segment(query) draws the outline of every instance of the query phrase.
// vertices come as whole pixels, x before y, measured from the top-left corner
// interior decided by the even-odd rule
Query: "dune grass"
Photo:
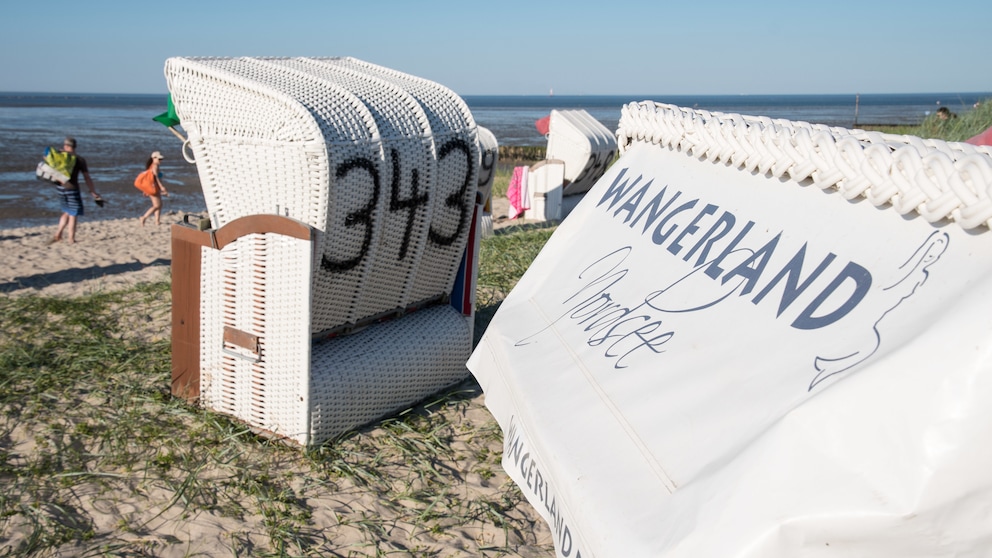
[[[959,111],[952,110],[953,117],[946,120],[940,119],[936,113],[930,114],[912,134],[925,138],[934,138],[954,142],[960,142],[979,134],[992,126],[992,99],[986,99],[974,107],[963,108]]]
[[[191,556],[215,554],[196,546],[195,523],[207,520],[223,526],[227,556],[477,556],[554,555],[553,547],[536,539],[545,524],[522,512],[526,501],[500,467],[502,433],[491,416],[471,422],[465,418],[481,389],[471,379],[406,411],[308,451],[254,436],[242,423],[187,404],[170,396],[169,284],[156,283],[129,290],[68,299],[27,296],[0,298],[0,529],[0,556]],[[482,242],[477,331],[482,332],[495,310],[551,234],[552,228],[510,228]],[[466,533],[474,533],[476,545],[456,554],[447,542]],[[107,516],[120,518],[115,524],[105,525]]]
[[[961,142],[982,133],[992,125],[992,98],[979,102],[977,106],[971,107],[962,106],[957,108],[949,107],[954,116],[945,120],[940,119],[936,112],[929,115],[918,126],[873,126],[868,129],[894,134],[918,136],[922,138],[937,139],[953,142]]]

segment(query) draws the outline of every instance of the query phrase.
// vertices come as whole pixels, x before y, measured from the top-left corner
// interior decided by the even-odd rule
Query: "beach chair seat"
[[[539,221],[560,221],[562,217],[562,196],[565,184],[565,165],[563,161],[555,159],[546,159],[528,167],[527,173],[527,194],[529,201],[524,214],[524,218]]]
[[[174,246],[174,281],[182,274],[196,278],[180,295],[198,300],[174,302],[174,326],[179,313],[185,322],[174,330],[173,392],[246,422],[258,431],[305,446],[314,445],[417,401],[468,376],[464,364],[471,349],[478,215],[481,209],[478,187],[481,150],[477,127],[463,100],[439,84],[351,58],[171,58],[165,63],[169,89],[196,164],[209,216],[209,230],[179,225],[173,228],[188,261],[178,272]]]

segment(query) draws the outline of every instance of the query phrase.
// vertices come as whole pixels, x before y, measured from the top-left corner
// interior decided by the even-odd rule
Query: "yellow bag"
[[[71,177],[76,161],[76,155],[69,153],[60,151],[49,146],[46,150],[44,160],[46,163],[57,171]]]
[[[36,176],[40,179],[46,180],[58,184],[66,183],[70,178],[76,162],[76,156],[65,152],[61,152],[54,148],[48,147],[45,151],[45,155],[42,161],[38,165],[36,171]]]

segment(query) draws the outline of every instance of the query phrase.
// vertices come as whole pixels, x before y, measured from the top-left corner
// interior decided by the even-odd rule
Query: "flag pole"
[[[185,137],[179,132],[176,130],[174,126],[169,126],[168,129],[178,138],[185,143],[187,141]]]
[[[854,117],[854,127],[856,128],[858,125],[858,117],[859,107],[860,93],[856,94],[855,106]]]

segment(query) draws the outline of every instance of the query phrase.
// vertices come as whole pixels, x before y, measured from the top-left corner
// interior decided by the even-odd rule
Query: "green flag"
[[[154,120],[170,128],[180,124],[180,120],[176,114],[174,105],[170,93],[167,98],[168,106],[168,111],[152,118]]]

